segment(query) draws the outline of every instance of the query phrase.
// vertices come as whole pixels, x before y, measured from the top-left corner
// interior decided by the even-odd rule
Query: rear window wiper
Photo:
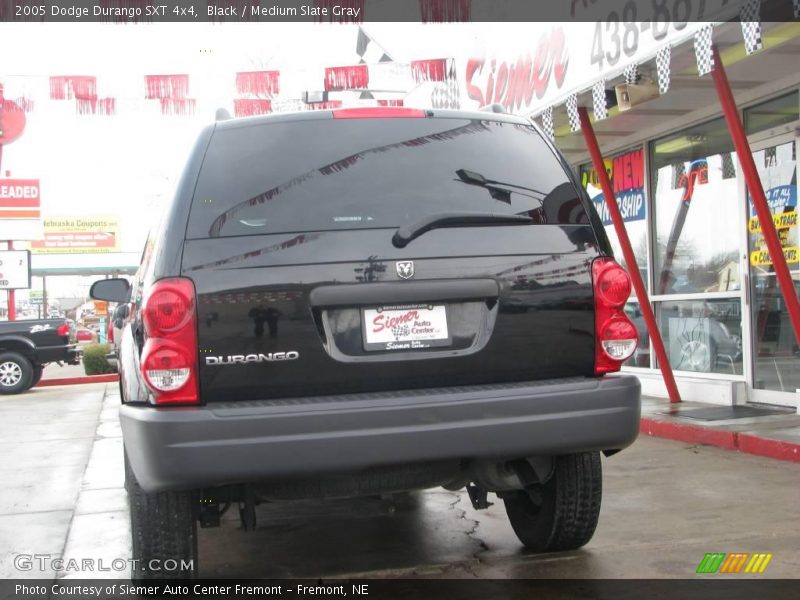
[[[534,219],[525,215],[494,213],[468,212],[449,212],[429,215],[413,223],[399,227],[392,239],[393,246],[400,248],[405,247],[409,242],[430,230],[439,228],[481,226],[486,225],[522,225],[531,223]]]

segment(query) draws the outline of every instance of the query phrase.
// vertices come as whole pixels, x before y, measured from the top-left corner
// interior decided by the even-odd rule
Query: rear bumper
[[[282,477],[350,471],[380,465],[392,465],[451,458],[507,459],[598,450],[621,449],[631,444],[638,434],[640,413],[640,383],[634,376],[612,376],[601,379],[574,379],[352,395],[336,397],[298,398],[276,401],[225,403],[193,408],[158,408],[123,404],[120,414],[125,445],[134,473],[144,489],[149,491],[204,487]]]

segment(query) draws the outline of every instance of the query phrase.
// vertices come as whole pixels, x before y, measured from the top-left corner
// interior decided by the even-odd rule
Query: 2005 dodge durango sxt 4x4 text
[[[512,527],[525,547],[542,552],[573,549],[588,543],[595,529],[601,505],[601,451],[610,454],[630,445],[638,433],[641,388],[635,376],[611,375],[634,351],[639,334],[622,310],[631,290],[628,275],[613,259],[600,219],[563,158],[528,120],[503,114],[376,107],[341,109],[218,121],[200,135],[166,214],[149,239],[135,280],[110,279],[94,283],[92,297],[131,304],[120,345],[121,419],[137,578],[163,575],[146,567],[151,559],[183,559],[195,565],[182,576],[198,576],[197,527],[219,525],[221,506],[238,505],[245,530],[255,526],[255,504],[303,498],[372,495],[443,486],[454,491],[465,486],[475,507],[486,507],[488,491],[503,499]]]

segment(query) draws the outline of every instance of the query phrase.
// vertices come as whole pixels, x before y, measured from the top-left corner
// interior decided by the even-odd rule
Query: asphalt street
[[[706,552],[762,552],[775,554],[762,577],[795,578],[800,570],[800,528],[800,465],[717,449],[642,436],[631,448],[602,462],[605,471],[603,505],[598,531],[589,545],[579,551],[538,556],[524,552],[508,524],[501,500],[485,511],[474,511],[465,494],[438,489],[399,497],[260,505],[257,511],[258,526],[255,532],[242,532],[235,507],[224,516],[221,528],[200,530],[200,560],[202,577],[331,577],[361,575],[376,578],[403,577],[465,578],[692,578]],[[130,535],[122,472],[122,442],[116,415],[119,402],[116,383],[35,389],[23,395],[0,397],[0,555],[0,577],[124,577],[126,572],[73,573],[34,566],[29,570],[20,570],[19,554],[110,561],[130,556]]]

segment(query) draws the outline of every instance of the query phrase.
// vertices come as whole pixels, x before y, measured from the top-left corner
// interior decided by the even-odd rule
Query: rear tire
[[[32,382],[30,387],[35,387],[42,378],[44,366],[43,365],[39,365],[33,368],[33,377]]]
[[[602,492],[602,472],[599,452],[583,453],[556,457],[554,474],[546,483],[511,493],[504,500],[508,518],[518,538],[529,549],[536,552],[551,552],[577,549],[590,541],[596,528],[600,511]]]
[[[192,579],[197,577],[198,565],[196,497],[191,491],[171,491],[152,493],[145,492],[137,482],[126,455],[125,460],[125,486],[128,492],[130,508],[133,555],[131,578],[135,580],[158,579]],[[180,565],[192,565],[183,570]],[[173,560],[178,569],[172,569]]]
[[[33,384],[34,368],[30,361],[24,356],[15,352],[2,352],[0,355],[0,394],[16,394],[28,390]]]

